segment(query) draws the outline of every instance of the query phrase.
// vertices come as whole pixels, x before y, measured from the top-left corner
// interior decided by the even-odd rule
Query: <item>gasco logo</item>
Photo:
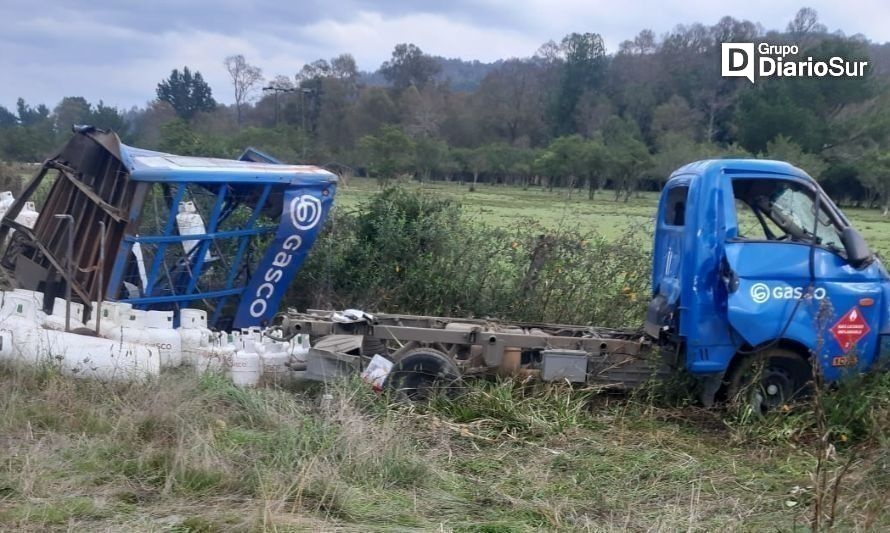
[[[755,283],[750,288],[749,294],[751,298],[755,303],[760,304],[767,302],[771,299],[778,300],[787,300],[798,299],[802,297],[805,289],[803,287],[777,286],[771,287],[765,283]],[[826,291],[823,287],[813,289],[813,298],[817,300],[825,299]]]
[[[322,215],[322,208],[321,201],[316,197],[309,195],[302,195],[293,199],[290,204],[290,212],[291,220],[295,228],[301,231],[309,230],[317,225]]]
[[[291,262],[295,254],[302,248],[303,238],[297,234],[292,234],[283,240],[280,250],[275,254],[272,263],[263,276],[264,283],[258,286],[254,298],[249,308],[250,315],[256,318],[264,316],[268,308],[268,301],[275,293],[276,286],[284,276],[284,270]],[[291,199],[289,216],[296,231],[307,231],[318,225],[322,216],[322,205],[319,199],[310,195],[302,195]]]

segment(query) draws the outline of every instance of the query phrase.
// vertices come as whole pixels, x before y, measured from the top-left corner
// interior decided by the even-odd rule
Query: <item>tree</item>
[[[128,132],[124,118],[120,111],[114,107],[105,105],[101,99],[98,104],[92,109],[88,123],[99,128],[112,130],[122,137],[126,137]]]
[[[859,181],[867,191],[869,208],[877,201],[881,201],[885,217],[890,211],[890,153],[877,148],[866,153],[857,163],[857,169],[859,173]]]
[[[655,33],[649,29],[644,29],[632,40],[624,40],[619,46],[619,54],[634,55],[642,55],[654,53],[657,49]]]
[[[714,144],[697,142],[690,136],[681,132],[664,131],[659,135],[657,143],[658,150],[652,157],[652,167],[648,174],[662,187],[673,171],[688,163],[700,160],[721,156],[725,154]]]
[[[11,128],[18,125],[18,119],[16,115],[3,106],[0,106],[0,129]]]
[[[827,32],[827,28],[822,24],[818,22],[818,13],[814,9],[807,7],[802,7],[796,14],[794,18],[788,24],[786,30],[793,38],[798,43],[803,37],[813,33],[823,33]]]
[[[656,143],[661,144],[658,140],[661,136],[667,133],[678,133],[690,139],[699,138],[699,129],[703,122],[701,114],[696,110],[691,108],[686,100],[682,96],[674,95],[664,103],[654,108],[652,114],[652,121],[650,129],[651,135],[655,137]]]
[[[179,155],[219,157],[225,155],[223,149],[218,143],[214,143],[212,139],[208,139],[198,135],[184,119],[176,119],[165,124],[161,128],[161,138],[159,147],[161,151]]]
[[[303,65],[303,66],[296,76],[297,81],[301,85],[305,82],[312,80],[317,80],[331,75],[332,71],[330,63],[324,59],[319,59],[317,60]]]
[[[767,143],[766,153],[760,156],[787,162],[799,167],[816,179],[820,177],[827,167],[826,163],[819,155],[804,152],[798,144],[794,142],[788,137],[780,134],[774,139]]]
[[[385,185],[390,179],[407,170],[411,166],[414,144],[411,140],[397,125],[384,125],[377,135],[369,135],[362,137],[359,141],[359,147],[367,166],[370,175],[375,176],[381,185]]]
[[[356,139],[356,126],[359,121],[356,112],[358,70],[354,58],[349,54],[342,54],[333,58],[329,61],[322,59],[306,64],[297,75],[300,107],[299,118],[301,124],[307,120],[307,127],[319,144],[327,148],[326,156],[340,158],[353,149]],[[366,131],[376,130],[379,124],[375,125]]]
[[[479,175],[489,169],[490,161],[487,145],[475,148],[461,148],[453,151],[455,158],[462,170],[473,174],[473,181],[469,189],[470,192],[474,192],[478,181]]]
[[[263,81],[262,70],[258,67],[254,66],[247,63],[243,55],[239,54],[238,55],[230,56],[224,60],[224,64],[231,79],[234,91],[234,95],[237,115],[237,121],[240,127],[242,121],[242,106],[249,99],[251,91]]]
[[[619,200],[624,194],[624,202],[628,201],[632,193],[637,189],[640,178],[652,165],[652,158],[647,147],[639,138],[639,132],[635,123],[614,115],[606,121],[603,130],[603,140],[608,152],[608,159],[606,163],[607,173],[615,192],[615,201]]]
[[[428,180],[433,173],[442,170],[447,164],[449,157],[448,145],[440,139],[428,136],[422,136],[414,140],[414,160],[413,164],[421,181]]]
[[[594,199],[596,190],[600,188],[605,172],[607,153],[599,134],[591,139],[585,139],[578,135],[571,135],[557,138],[545,149],[538,156],[533,163],[533,169],[540,174],[548,177],[548,185],[551,190],[556,180],[569,186],[571,195],[575,187],[586,181],[588,188],[588,199]]]
[[[32,107],[26,103],[24,99],[20,97],[17,100],[17,112],[20,125],[26,127],[38,125],[47,122],[50,116],[50,111],[44,104],[40,104],[36,107]]]
[[[46,157],[56,145],[55,131],[49,108],[42,104],[32,107],[26,103],[24,99],[18,98],[17,105],[18,125],[5,130],[0,143],[0,158],[19,161],[37,161]]]
[[[174,68],[169,77],[158,84],[156,91],[158,100],[169,103],[181,119],[190,120],[197,112],[213,110],[217,105],[212,96],[212,91],[199,72],[192,74],[188,67],[184,67],[182,72]]]
[[[771,79],[759,87],[747,90],[739,99],[735,120],[738,130],[738,139],[741,145],[751,152],[758,153],[766,151],[768,142],[780,135],[795,139],[799,145],[811,150],[817,150],[825,141],[827,124],[818,117],[809,106],[799,100],[787,83],[770,83]]]
[[[436,59],[423,53],[421,49],[415,45],[402,43],[395,46],[390,60],[383,63],[379,69],[384,78],[393,85],[396,89],[401,90],[413,85],[419,88],[423,88],[440,72],[441,68]]]
[[[546,148],[535,162],[535,166],[538,171],[549,178],[548,183],[551,189],[555,180],[567,185],[573,190],[578,178],[586,172],[586,164],[584,160],[585,142],[581,136],[577,135],[558,137]]]
[[[64,97],[54,109],[53,112],[56,132],[61,137],[67,137],[71,130],[72,126],[77,125],[91,124],[92,106],[84,97]]]
[[[331,59],[330,64],[331,75],[336,78],[354,81],[358,76],[358,70],[356,62],[354,58],[351,54],[345,53]]]
[[[554,129],[557,134],[572,133],[575,112],[578,101],[586,90],[598,88],[603,80],[606,66],[605,48],[601,35],[593,33],[573,33],[568,35],[563,39],[561,44],[565,57],[561,81],[555,103],[555,108],[553,113]]]
[[[498,137],[514,145],[523,135],[530,140],[544,139],[543,109],[542,72],[538,66],[531,62],[514,59],[510,59],[484,77],[475,93],[475,97],[479,120],[485,128]]]

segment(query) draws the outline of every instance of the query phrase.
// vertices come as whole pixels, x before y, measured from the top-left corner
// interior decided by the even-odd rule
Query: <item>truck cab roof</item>
[[[712,159],[697,161],[686,165],[678,169],[671,174],[670,179],[693,176],[717,179],[720,175],[729,174],[780,175],[796,177],[811,182],[815,181],[804,171],[786,162],[773,160],[759,159],[748,159],[737,158],[733,159]]]

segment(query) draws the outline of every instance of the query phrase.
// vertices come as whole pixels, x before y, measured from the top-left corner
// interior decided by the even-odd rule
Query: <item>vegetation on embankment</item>
[[[792,529],[809,525],[817,500],[827,517],[836,493],[835,525],[842,529],[877,530],[890,528],[890,432],[890,375],[877,375],[851,382],[824,396],[822,425],[808,402],[761,420],[745,412],[697,409],[683,390],[664,385],[624,397],[557,385],[527,385],[511,382],[471,382],[460,398],[415,409],[392,403],[355,380],[320,386],[240,390],[220,376],[194,376],[186,368],[142,384],[109,384],[63,377],[51,369],[1,365],[0,370],[0,530],[66,530],[228,531],[379,530],[509,531],[634,529],[655,530]],[[637,325],[648,281],[648,231],[634,229],[616,241],[558,225],[492,227],[440,198],[393,188],[338,213],[312,254],[288,302],[367,305],[369,309],[629,325]],[[816,458],[822,436],[830,452],[818,471]],[[816,472],[827,473],[828,491],[817,491]],[[541,234],[548,238],[542,261],[534,262]],[[837,492],[832,481],[842,472]]]
[[[807,526],[814,497],[814,430],[807,406],[766,420],[744,420],[719,411],[660,405],[640,398],[610,397],[553,385],[529,387],[509,382],[473,384],[462,398],[416,410],[389,403],[358,382],[339,383],[328,388],[240,390],[219,376],[197,377],[186,371],[168,373],[148,384],[109,384],[63,377],[50,370],[0,365],[0,529],[32,531],[69,530],[220,531],[416,530],[481,531],[584,530],[787,530]],[[889,384],[885,378],[830,397],[831,441],[837,448],[831,471],[853,459],[839,491],[837,525],[843,529],[876,530],[890,528],[890,515],[885,504],[890,493],[888,442]]]

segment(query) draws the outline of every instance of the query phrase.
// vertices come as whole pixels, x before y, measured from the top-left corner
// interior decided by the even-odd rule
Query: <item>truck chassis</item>
[[[290,310],[282,316],[281,327],[286,335],[309,334],[315,347],[310,351],[308,365],[320,368],[327,362],[360,370],[370,356],[377,354],[385,356],[403,371],[429,371],[429,356],[447,360],[448,371],[443,375],[475,376],[496,375],[591,384],[605,388],[631,389],[655,378],[664,377],[671,371],[667,356],[642,331],[576,325],[546,324],[395,314],[366,315],[356,320],[344,321],[338,312],[311,309],[304,313]],[[315,370],[313,379],[324,379],[340,373]]]

